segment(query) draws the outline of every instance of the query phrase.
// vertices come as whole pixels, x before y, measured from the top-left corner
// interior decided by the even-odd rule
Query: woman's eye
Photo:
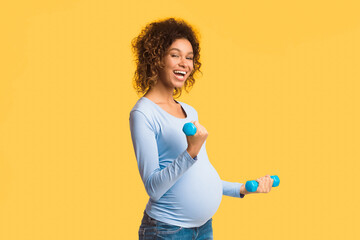
[[[171,57],[180,57],[178,55],[172,54]],[[189,57],[186,59],[193,60],[193,58],[191,57]]]

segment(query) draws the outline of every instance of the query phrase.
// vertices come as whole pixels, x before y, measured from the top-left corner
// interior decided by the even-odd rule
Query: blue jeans
[[[213,238],[212,219],[208,220],[205,224],[199,227],[190,228],[186,228],[178,226],[170,225],[156,220],[147,215],[145,211],[143,217],[139,231],[139,240],[170,240],[212,240]]]

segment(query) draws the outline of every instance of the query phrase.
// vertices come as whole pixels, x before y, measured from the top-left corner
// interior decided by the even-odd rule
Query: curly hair
[[[184,83],[184,87],[187,93],[192,88],[195,82],[194,75],[198,72],[202,73],[200,70],[201,65],[200,60],[200,56],[199,33],[191,26],[182,19],[168,18],[166,19],[152,22],[145,26],[142,30],[140,34],[131,41],[132,50],[135,56],[136,70],[133,79],[133,86],[137,92],[138,95],[144,95],[150,88],[154,86],[159,78],[159,71],[164,67],[161,61],[165,55],[167,50],[175,40],[183,38],[187,39],[192,45],[194,57],[193,60],[194,67],[192,72]],[[174,98],[180,97],[183,89],[175,87],[173,94]]]

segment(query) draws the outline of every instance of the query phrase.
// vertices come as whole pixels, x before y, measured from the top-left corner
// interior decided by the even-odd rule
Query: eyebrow
[[[177,48],[172,48],[170,49],[169,50],[169,51],[173,50],[177,50],[177,51],[181,52],[181,50]],[[188,52],[188,54],[193,54],[193,52]]]

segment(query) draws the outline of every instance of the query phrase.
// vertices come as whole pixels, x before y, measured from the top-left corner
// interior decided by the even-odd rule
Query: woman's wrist
[[[192,158],[195,158],[196,157],[198,153],[197,153],[191,149],[187,148],[187,151]]]
[[[245,184],[241,184],[243,185],[240,187],[240,194],[246,195],[251,193],[252,192],[248,192],[245,187]]]

